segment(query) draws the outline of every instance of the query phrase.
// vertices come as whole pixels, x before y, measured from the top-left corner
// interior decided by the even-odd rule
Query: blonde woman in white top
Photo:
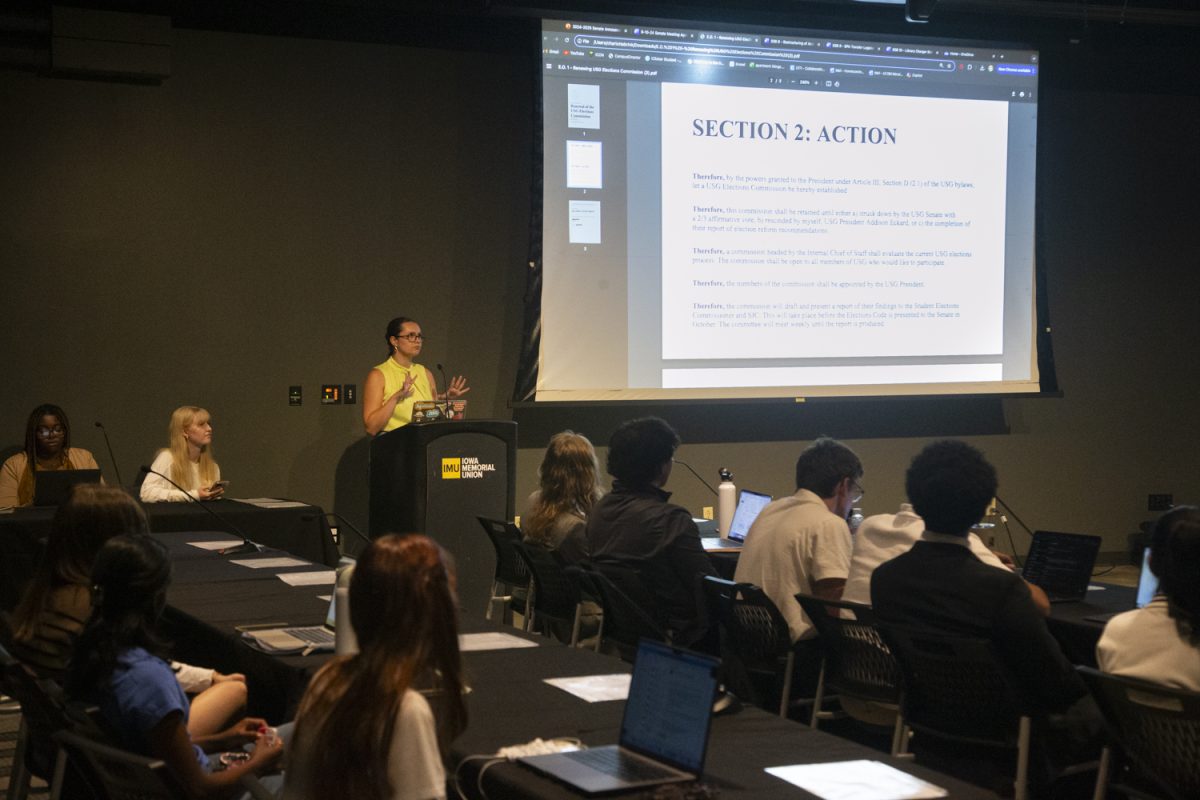
[[[213,458],[211,445],[213,432],[209,411],[195,406],[182,406],[173,412],[168,429],[169,447],[159,451],[141,487],[140,497],[143,502],[187,502],[191,498],[197,500],[211,500],[221,498],[225,487],[218,485],[220,478],[219,467]],[[185,493],[154,472],[162,473],[185,489]]]

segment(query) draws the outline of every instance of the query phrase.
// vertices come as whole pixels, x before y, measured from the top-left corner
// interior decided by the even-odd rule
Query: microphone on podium
[[[185,489],[165,474],[153,469],[148,465],[142,465],[139,471],[143,474],[153,474],[164,479],[173,486],[183,492],[188,500],[196,504],[216,519],[226,529],[242,538],[242,543],[233,547],[223,548],[216,551],[219,555],[237,555],[261,552],[263,548],[250,540],[248,536],[231,522],[225,519],[215,511],[193,496]]]
[[[439,372],[442,378],[444,394],[443,407],[443,418],[447,416],[446,412],[448,411],[450,402],[449,393],[449,384],[442,363],[436,363],[435,365]]]

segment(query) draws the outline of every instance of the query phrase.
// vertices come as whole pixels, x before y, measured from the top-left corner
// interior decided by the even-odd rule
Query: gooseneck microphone
[[[450,386],[445,372],[441,363],[436,363],[435,365],[441,376],[445,393],[443,403],[443,415],[446,415],[450,405],[449,390]],[[435,394],[435,402],[436,400],[436,392]]]
[[[306,522],[314,521],[320,517],[328,518],[332,518],[343,524],[355,533],[361,539],[367,544],[371,544],[371,539],[361,532],[361,530],[343,516],[335,512],[325,512],[321,515],[313,514],[305,514],[300,517],[301,521]]]
[[[113,467],[119,485],[124,486],[123,481],[120,474],[119,467],[115,458],[108,435],[104,426],[100,421],[96,421],[94,426],[101,430]]]
[[[685,467],[704,485],[715,495],[718,495],[717,490],[710,484],[702,478],[700,474],[687,463],[677,459],[672,458],[673,463],[675,463]]]
[[[246,534],[235,525],[221,516],[215,511],[193,496],[185,489],[169,477],[147,465],[141,465],[140,474],[153,474],[164,479],[173,486],[183,492],[189,501],[195,503],[218,521],[225,528],[243,539],[242,543],[233,547],[223,548],[216,551],[219,555],[237,555],[261,552],[263,548],[256,543],[252,542]]]

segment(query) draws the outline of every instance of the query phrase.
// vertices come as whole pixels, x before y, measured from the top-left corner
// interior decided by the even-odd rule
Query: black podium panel
[[[515,512],[516,426],[514,422],[482,420],[411,425],[376,437],[371,444],[370,471],[370,533],[373,538],[388,532],[425,532],[452,553],[457,561],[459,598],[466,612],[483,614],[494,569],[494,551],[475,517],[479,516],[510,520]]]

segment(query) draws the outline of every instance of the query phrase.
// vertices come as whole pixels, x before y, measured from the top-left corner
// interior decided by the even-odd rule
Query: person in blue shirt
[[[273,770],[283,752],[279,738],[262,736],[267,729],[266,721],[249,717],[218,733],[192,738],[188,732],[189,703],[169,664],[161,657],[165,647],[154,631],[165,604],[172,568],[164,545],[148,535],[120,535],[106,542],[96,556],[92,573],[92,616],[78,639],[75,654],[68,671],[67,694],[96,704],[104,721],[124,749],[163,760],[194,797],[225,797],[240,792],[239,781],[246,772],[259,774]],[[239,749],[252,742],[257,746],[247,761],[217,772],[207,753]]]

